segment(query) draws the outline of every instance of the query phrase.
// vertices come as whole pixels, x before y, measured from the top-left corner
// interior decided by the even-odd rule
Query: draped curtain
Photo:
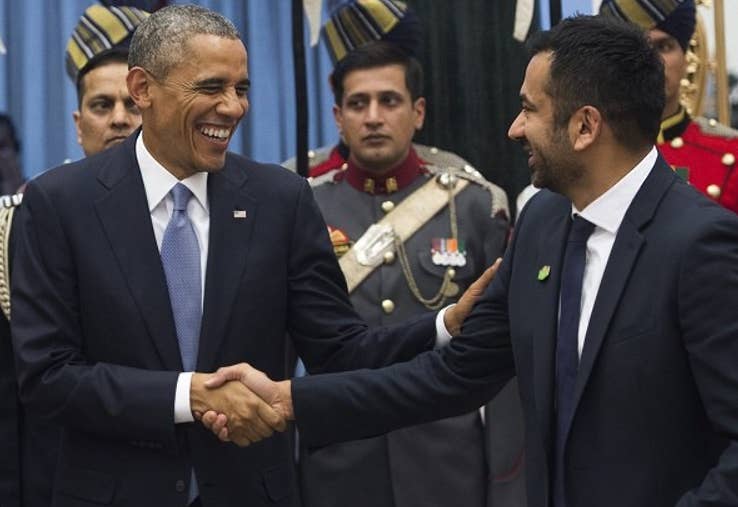
[[[26,177],[31,177],[68,159],[75,160],[84,156],[77,143],[71,114],[76,108],[76,92],[64,69],[64,53],[68,38],[79,17],[92,2],[88,0],[0,0],[0,34],[7,48],[7,54],[0,57],[0,110],[8,112],[16,125],[22,144],[22,163]],[[204,0],[200,1],[171,3],[196,3],[222,13],[234,22],[248,48],[249,70],[252,86],[249,96],[251,108],[233,139],[231,150],[261,161],[278,162],[294,155],[295,147],[294,119],[295,103],[291,32],[290,0]],[[316,146],[335,142],[337,135],[331,112],[332,97],[326,80],[332,66],[324,45],[309,48],[307,39],[309,31],[306,26],[306,54],[308,78],[308,105],[310,113],[309,145]]]
[[[446,1],[428,0],[408,0],[418,13],[424,25],[425,49],[423,56],[427,118],[424,129],[417,137],[419,141],[456,152],[468,160],[491,181],[505,189],[514,208],[514,198],[523,187],[530,183],[530,174],[522,148],[507,139],[507,128],[520,110],[519,89],[527,62],[525,46],[512,38],[515,1],[463,0]],[[533,26],[538,26],[534,17]]]

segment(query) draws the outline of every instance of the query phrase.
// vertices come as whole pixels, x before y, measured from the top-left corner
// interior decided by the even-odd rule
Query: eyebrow
[[[535,105],[533,103],[527,96],[525,93],[520,93],[519,97],[522,103],[527,106],[531,109],[536,109]]]
[[[196,82],[196,86],[204,87],[211,86],[222,86],[225,84],[225,80],[220,78],[209,78]],[[250,79],[246,78],[237,83],[236,86],[242,87],[244,86],[250,88],[251,84]]]

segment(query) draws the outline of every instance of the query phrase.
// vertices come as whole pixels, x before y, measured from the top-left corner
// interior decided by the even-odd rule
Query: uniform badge
[[[466,265],[466,251],[464,242],[453,238],[433,238],[431,248],[431,257],[434,264],[440,266],[454,266],[461,267]]]
[[[341,230],[328,225],[327,227],[335,255],[339,258],[347,252],[351,247],[351,242],[348,236]]]

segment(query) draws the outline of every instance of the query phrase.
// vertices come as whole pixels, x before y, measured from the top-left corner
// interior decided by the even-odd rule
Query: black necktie
[[[556,432],[553,492],[553,507],[566,507],[564,492],[564,443],[573,412],[574,390],[579,362],[578,349],[578,334],[580,319],[582,285],[586,260],[586,243],[594,228],[594,224],[575,214],[569,233],[563,262],[560,295],[560,312],[556,352]]]

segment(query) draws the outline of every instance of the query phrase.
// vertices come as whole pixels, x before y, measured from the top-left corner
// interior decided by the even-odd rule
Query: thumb
[[[207,379],[204,384],[208,388],[216,388],[221,386],[228,381],[238,380],[251,368],[245,363],[244,363],[234,365],[220,368]]]

